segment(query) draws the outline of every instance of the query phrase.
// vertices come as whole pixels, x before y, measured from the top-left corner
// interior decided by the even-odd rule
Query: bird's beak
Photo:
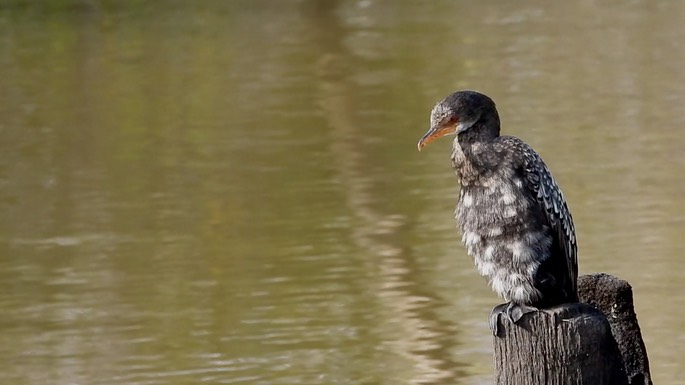
[[[457,133],[456,132],[456,125],[445,125],[447,126],[435,127],[431,127],[425,135],[419,140],[418,145],[418,150],[421,151],[423,147],[424,147],[431,142],[443,136]]]

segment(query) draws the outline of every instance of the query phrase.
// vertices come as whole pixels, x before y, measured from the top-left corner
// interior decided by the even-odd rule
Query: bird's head
[[[499,136],[499,119],[494,101],[485,95],[474,91],[457,91],[436,104],[431,113],[429,130],[418,142],[419,151],[429,143],[445,135],[460,135],[470,133],[480,138],[493,138]]]

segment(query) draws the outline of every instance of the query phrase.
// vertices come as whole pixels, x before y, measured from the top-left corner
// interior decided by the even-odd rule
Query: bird
[[[500,120],[495,103],[490,97],[476,91],[464,90],[452,93],[433,107],[430,117],[430,127],[418,143],[419,152],[432,141],[447,135],[455,135],[451,155],[451,162],[461,186],[455,215],[467,253],[473,258],[479,273],[487,279],[494,292],[507,302],[493,307],[489,317],[489,327],[494,336],[498,335],[499,316],[505,316],[515,324],[526,314],[561,304],[578,302],[577,285],[578,268],[576,235],[572,217],[561,190],[542,158],[534,149],[517,137],[500,135]]]

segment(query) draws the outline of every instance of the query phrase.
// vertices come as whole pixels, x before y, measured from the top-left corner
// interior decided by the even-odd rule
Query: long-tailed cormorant
[[[577,302],[577,247],[573,221],[561,191],[541,157],[528,145],[516,137],[500,135],[500,120],[494,101],[487,96],[473,91],[457,91],[435,105],[431,113],[429,130],[418,142],[419,151],[431,141],[446,135],[456,134],[451,157],[452,163],[461,185],[456,216],[468,254],[474,258],[478,271],[487,278],[493,290],[508,302],[497,306],[491,311],[490,328],[497,335],[497,317],[502,313],[516,323],[525,313],[564,303]]]

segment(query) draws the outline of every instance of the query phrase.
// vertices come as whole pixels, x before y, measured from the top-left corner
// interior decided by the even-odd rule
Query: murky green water
[[[491,383],[491,343],[486,322],[491,306],[498,303],[459,243],[452,213],[458,189],[449,164],[449,139],[418,153],[414,144],[424,132],[433,103],[457,88],[485,91],[498,102],[506,132],[524,138],[542,154],[564,189],[579,231],[581,273],[605,271],[629,280],[635,288],[636,306],[650,356],[653,376],[657,384],[685,384],[685,299],[683,292],[685,212],[685,133],[685,2],[528,2],[231,1],[173,2],[56,1],[40,3],[9,0],[0,3],[0,245],[0,383],[21,384],[486,384]]]

